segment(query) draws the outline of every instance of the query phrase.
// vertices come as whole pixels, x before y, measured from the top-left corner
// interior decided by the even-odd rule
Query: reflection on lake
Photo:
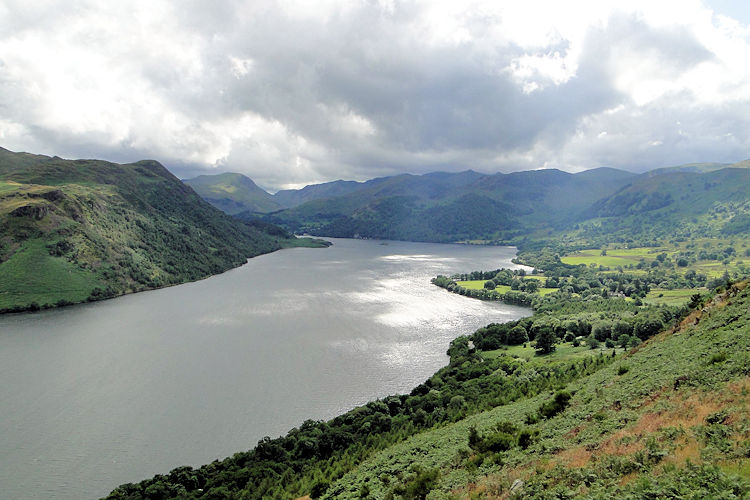
[[[332,239],[334,246],[327,249],[289,249],[249,260],[248,265],[202,281],[55,311],[0,317],[0,389],[1,495],[11,498],[91,498],[105,494],[123,482],[137,481],[185,464],[198,465],[250,448],[264,435],[278,436],[308,418],[326,419],[375,398],[411,390],[447,362],[446,350],[451,339],[491,322],[507,321],[528,314],[527,309],[469,299],[432,286],[428,279],[438,274],[512,266],[512,248],[432,244]]]

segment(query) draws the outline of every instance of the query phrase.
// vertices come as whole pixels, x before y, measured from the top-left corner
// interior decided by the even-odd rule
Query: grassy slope
[[[267,228],[250,227],[214,209],[156,162],[147,161],[124,165],[92,160],[67,160],[0,150],[0,310],[19,310],[72,303],[185,282],[220,272],[244,263],[248,257],[294,244],[282,230],[270,235]]]
[[[216,175],[203,175],[182,181],[193,189],[204,199],[221,210],[231,215],[246,211],[265,213],[280,209],[281,205],[274,200],[273,196],[259,187],[250,179],[242,174],[234,173],[225,173]]]
[[[524,494],[535,498],[563,497],[646,496],[703,498],[721,493],[727,498],[741,498],[750,493],[750,415],[747,410],[750,390],[750,295],[745,288],[734,297],[728,296],[689,316],[678,331],[659,335],[625,357],[566,388],[575,393],[567,410],[535,425],[540,435],[528,450],[515,448],[473,467],[468,442],[469,427],[474,426],[482,433],[490,431],[499,421],[521,422],[551,396],[547,394],[503,406],[412,438],[380,452],[338,481],[329,492],[329,498],[356,498],[365,483],[373,498],[384,498],[394,482],[407,479],[414,467],[439,470],[438,480],[428,498],[506,498],[515,479],[524,480]]]

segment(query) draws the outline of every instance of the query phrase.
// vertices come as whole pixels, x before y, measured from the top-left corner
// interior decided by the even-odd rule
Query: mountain
[[[250,178],[238,173],[224,173],[216,175],[203,175],[190,179],[183,180],[183,182],[194,189],[196,193],[214,206],[228,214],[232,215],[246,211],[258,213],[265,213],[280,209],[283,205],[279,204],[272,195],[256,185]]]
[[[294,207],[309,201],[345,195],[361,189],[363,182],[337,180],[335,181],[312,185],[308,185],[301,189],[280,190],[273,195],[274,200],[283,208],[287,208]]]
[[[611,168],[597,168],[573,174],[554,169],[547,169],[487,175],[468,170],[460,173],[437,172],[421,175],[406,174],[377,178],[364,182],[338,181],[279,192],[271,197],[281,209],[266,213],[262,219],[294,232],[337,237],[356,237],[438,242],[450,242],[471,240],[519,243],[521,239],[542,237],[579,226],[590,243],[618,232],[617,241],[648,233],[670,232],[674,226],[685,227],[678,237],[688,237],[698,228],[700,234],[717,236],[722,230],[726,235],[750,224],[750,197],[749,160],[733,164],[697,163],[658,169],[639,175]],[[254,209],[235,213],[239,218],[248,220],[256,217],[258,210]],[[732,213],[738,217],[730,222]]]
[[[16,153],[0,148],[0,311],[32,309],[97,299],[199,279],[243,264],[247,258],[299,243],[282,229],[263,223],[243,223],[214,208],[157,162],[148,160],[129,164],[118,164],[95,160],[69,160],[25,153]]]
[[[344,237],[361,237],[443,242],[477,239],[506,239],[525,232],[530,223],[544,230],[550,229],[575,218],[598,199],[621,188],[634,174],[613,169],[598,169],[577,174],[572,174],[556,170],[544,170],[488,175],[467,171],[459,173],[434,173],[417,176],[406,174],[367,181],[352,193],[307,202],[295,207],[266,215],[266,220],[279,224],[295,232]]]
[[[663,237],[682,238],[717,237],[723,235],[736,234],[750,228],[750,169],[729,167],[707,172],[669,171],[656,175],[645,174],[635,178],[616,192],[596,201],[585,211],[576,224],[580,236],[594,246],[607,242],[626,242],[637,245],[650,245]]]
[[[731,202],[742,202],[750,198],[750,170],[739,168],[727,168],[706,173],[678,172],[670,172],[656,176],[640,177],[609,197],[597,201],[591,208],[590,215],[598,217],[619,216],[649,212],[667,208],[684,216],[705,213],[718,201],[726,203]]]

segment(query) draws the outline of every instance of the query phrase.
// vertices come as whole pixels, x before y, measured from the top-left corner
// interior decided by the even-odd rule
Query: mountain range
[[[705,216],[713,205],[732,203],[732,208],[742,213],[750,209],[745,203],[750,197],[748,182],[750,160],[734,164],[699,163],[656,169],[640,175],[611,168],[599,168],[573,174],[553,169],[546,169],[511,173],[483,174],[469,170],[457,173],[438,172],[421,175],[406,174],[372,179],[366,182],[338,181],[308,186],[299,190],[285,190],[271,195],[240,174],[205,176],[185,181],[209,202],[242,219],[251,220],[259,217],[294,232],[337,237],[358,237],[440,242],[476,240],[503,242],[517,242],[518,238],[543,235],[594,220],[635,216],[618,223],[640,225],[653,218],[657,224],[677,224],[686,217]]]

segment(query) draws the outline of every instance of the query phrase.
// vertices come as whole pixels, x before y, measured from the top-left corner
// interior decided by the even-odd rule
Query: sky
[[[117,162],[156,159],[181,178],[228,171],[244,173],[270,191],[339,179],[363,180],[384,175],[472,169],[489,173],[554,167],[571,172],[604,166],[636,171],[691,162],[736,162],[750,157],[750,7],[739,1],[662,0],[596,1],[362,1],[164,0],[96,1],[0,0],[0,145],[6,149],[73,158],[99,158]]]

